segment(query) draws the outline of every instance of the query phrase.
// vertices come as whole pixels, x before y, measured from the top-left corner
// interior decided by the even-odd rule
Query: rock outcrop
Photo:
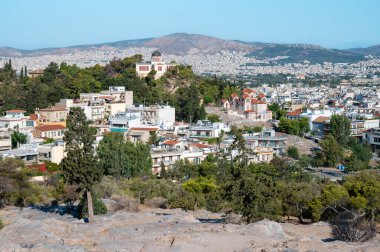
[[[205,211],[187,212],[177,209],[143,209],[139,212],[131,212],[119,211],[96,217],[93,221],[87,224],[60,211],[56,212],[47,212],[40,209],[26,208],[22,209],[10,208],[0,212],[7,225],[0,232],[0,251],[76,251],[166,251],[377,251],[380,246],[380,240],[377,238],[369,242],[361,244],[350,244],[331,240],[329,224],[321,223],[310,225],[296,225],[288,223],[278,223],[266,220],[247,225],[227,224],[221,214],[216,214]]]

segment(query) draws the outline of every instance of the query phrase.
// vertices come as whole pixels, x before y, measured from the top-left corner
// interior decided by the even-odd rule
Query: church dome
[[[152,57],[157,56],[161,56],[161,53],[157,50],[156,50],[152,53]]]

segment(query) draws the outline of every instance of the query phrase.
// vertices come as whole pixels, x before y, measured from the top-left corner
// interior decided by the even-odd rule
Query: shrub
[[[253,129],[253,130],[255,133],[259,133],[262,132],[263,128],[264,127],[259,126],[255,126]]]
[[[140,210],[140,204],[138,199],[128,196],[124,195],[126,196],[113,196],[112,198],[115,202],[114,209],[112,210],[116,211],[120,210],[124,210],[128,212],[139,212]]]
[[[290,146],[287,151],[287,154],[291,157],[295,159],[299,159],[299,155],[298,148],[294,146]]]
[[[375,223],[368,220],[365,215],[360,215],[356,213],[345,211],[345,212],[338,214],[335,219],[332,223],[332,229],[331,233],[334,238],[340,240],[347,242],[364,242],[369,240],[375,237],[377,232]]]
[[[0,218],[0,231],[5,225],[5,224],[1,216]]]
[[[105,204],[103,203],[101,199],[99,199],[94,193],[93,198],[93,203],[94,215],[105,214],[107,213],[107,208]],[[87,197],[83,196],[78,206],[78,216],[79,218],[83,218],[88,216],[88,210]]]
[[[144,203],[146,200],[158,197],[166,198],[170,198],[173,193],[178,189],[177,185],[171,181],[166,179],[145,179],[132,179],[125,184],[125,190],[130,192],[133,197],[140,199],[140,203]]]
[[[123,194],[122,190],[119,189],[118,184],[115,178],[111,176],[105,176],[100,183],[95,186],[94,191],[100,198],[110,198],[112,195],[117,194]]]
[[[169,207],[172,208],[180,208],[184,210],[194,210],[197,204],[195,203],[198,203],[198,205],[203,205],[206,203],[201,201],[200,199],[196,200],[196,195],[185,190],[181,188],[181,189],[174,194],[168,201]]]
[[[159,208],[166,209],[167,207],[167,199],[159,197],[158,197],[150,199],[146,200],[145,200],[144,204],[149,207],[154,208]]]

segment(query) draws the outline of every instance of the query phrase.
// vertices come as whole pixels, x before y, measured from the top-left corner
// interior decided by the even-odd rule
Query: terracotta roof
[[[99,96],[99,98],[103,99],[112,100],[115,98],[111,96],[103,95],[105,96]]]
[[[245,93],[244,92],[243,97],[245,99],[247,98],[250,97],[249,94]]]
[[[257,100],[258,99],[254,99],[250,102],[253,104],[266,104],[266,102]]]
[[[134,127],[129,129],[131,130],[129,131],[134,131],[132,130],[139,131],[156,131],[159,129],[157,128],[150,128],[138,127]]]
[[[248,93],[257,92],[251,89],[247,88],[243,90],[243,93]]]
[[[223,104],[228,101],[226,100],[228,99],[221,99],[221,101]]]
[[[286,113],[286,116],[300,116],[298,115],[302,114],[302,109],[297,109],[297,110]]]
[[[235,93],[232,93],[231,96],[233,98],[239,96]]]
[[[204,144],[198,143],[194,143],[196,144],[190,144],[190,146],[194,146],[201,149],[206,148],[210,148],[210,146]]]
[[[42,131],[48,131],[63,130],[67,128],[61,125],[43,125],[41,126],[36,127],[37,130]]]
[[[264,98],[265,96],[265,94],[261,93],[257,96],[260,98]]]
[[[321,116],[317,117],[317,118],[312,121],[318,123],[323,123],[329,119],[329,117]]]
[[[31,114],[28,119],[29,120],[37,121],[38,119],[37,115],[35,114]]]
[[[165,145],[175,145],[181,142],[179,141],[172,140],[168,140],[162,143]]]
[[[256,112],[254,110],[245,110],[244,113],[249,113]]]
[[[14,109],[6,111],[8,114],[8,112],[11,113],[23,113],[27,112],[23,110]]]

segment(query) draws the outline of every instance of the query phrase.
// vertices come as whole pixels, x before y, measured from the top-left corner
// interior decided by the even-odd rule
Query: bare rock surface
[[[92,251],[96,252],[105,251],[121,252],[126,251],[289,251],[379,251],[380,241],[378,237],[371,241],[364,243],[347,243],[332,240],[330,236],[329,224],[321,222],[310,225],[298,225],[287,223],[278,223],[266,220],[246,225],[226,224],[221,214],[204,211],[186,212],[179,209],[144,209],[140,212],[131,213],[124,211],[119,211],[96,217],[92,222],[86,223],[61,212],[49,212],[31,208],[8,208],[0,211],[0,215],[5,221],[6,225],[0,232],[0,251],[69,251],[73,252]]]

